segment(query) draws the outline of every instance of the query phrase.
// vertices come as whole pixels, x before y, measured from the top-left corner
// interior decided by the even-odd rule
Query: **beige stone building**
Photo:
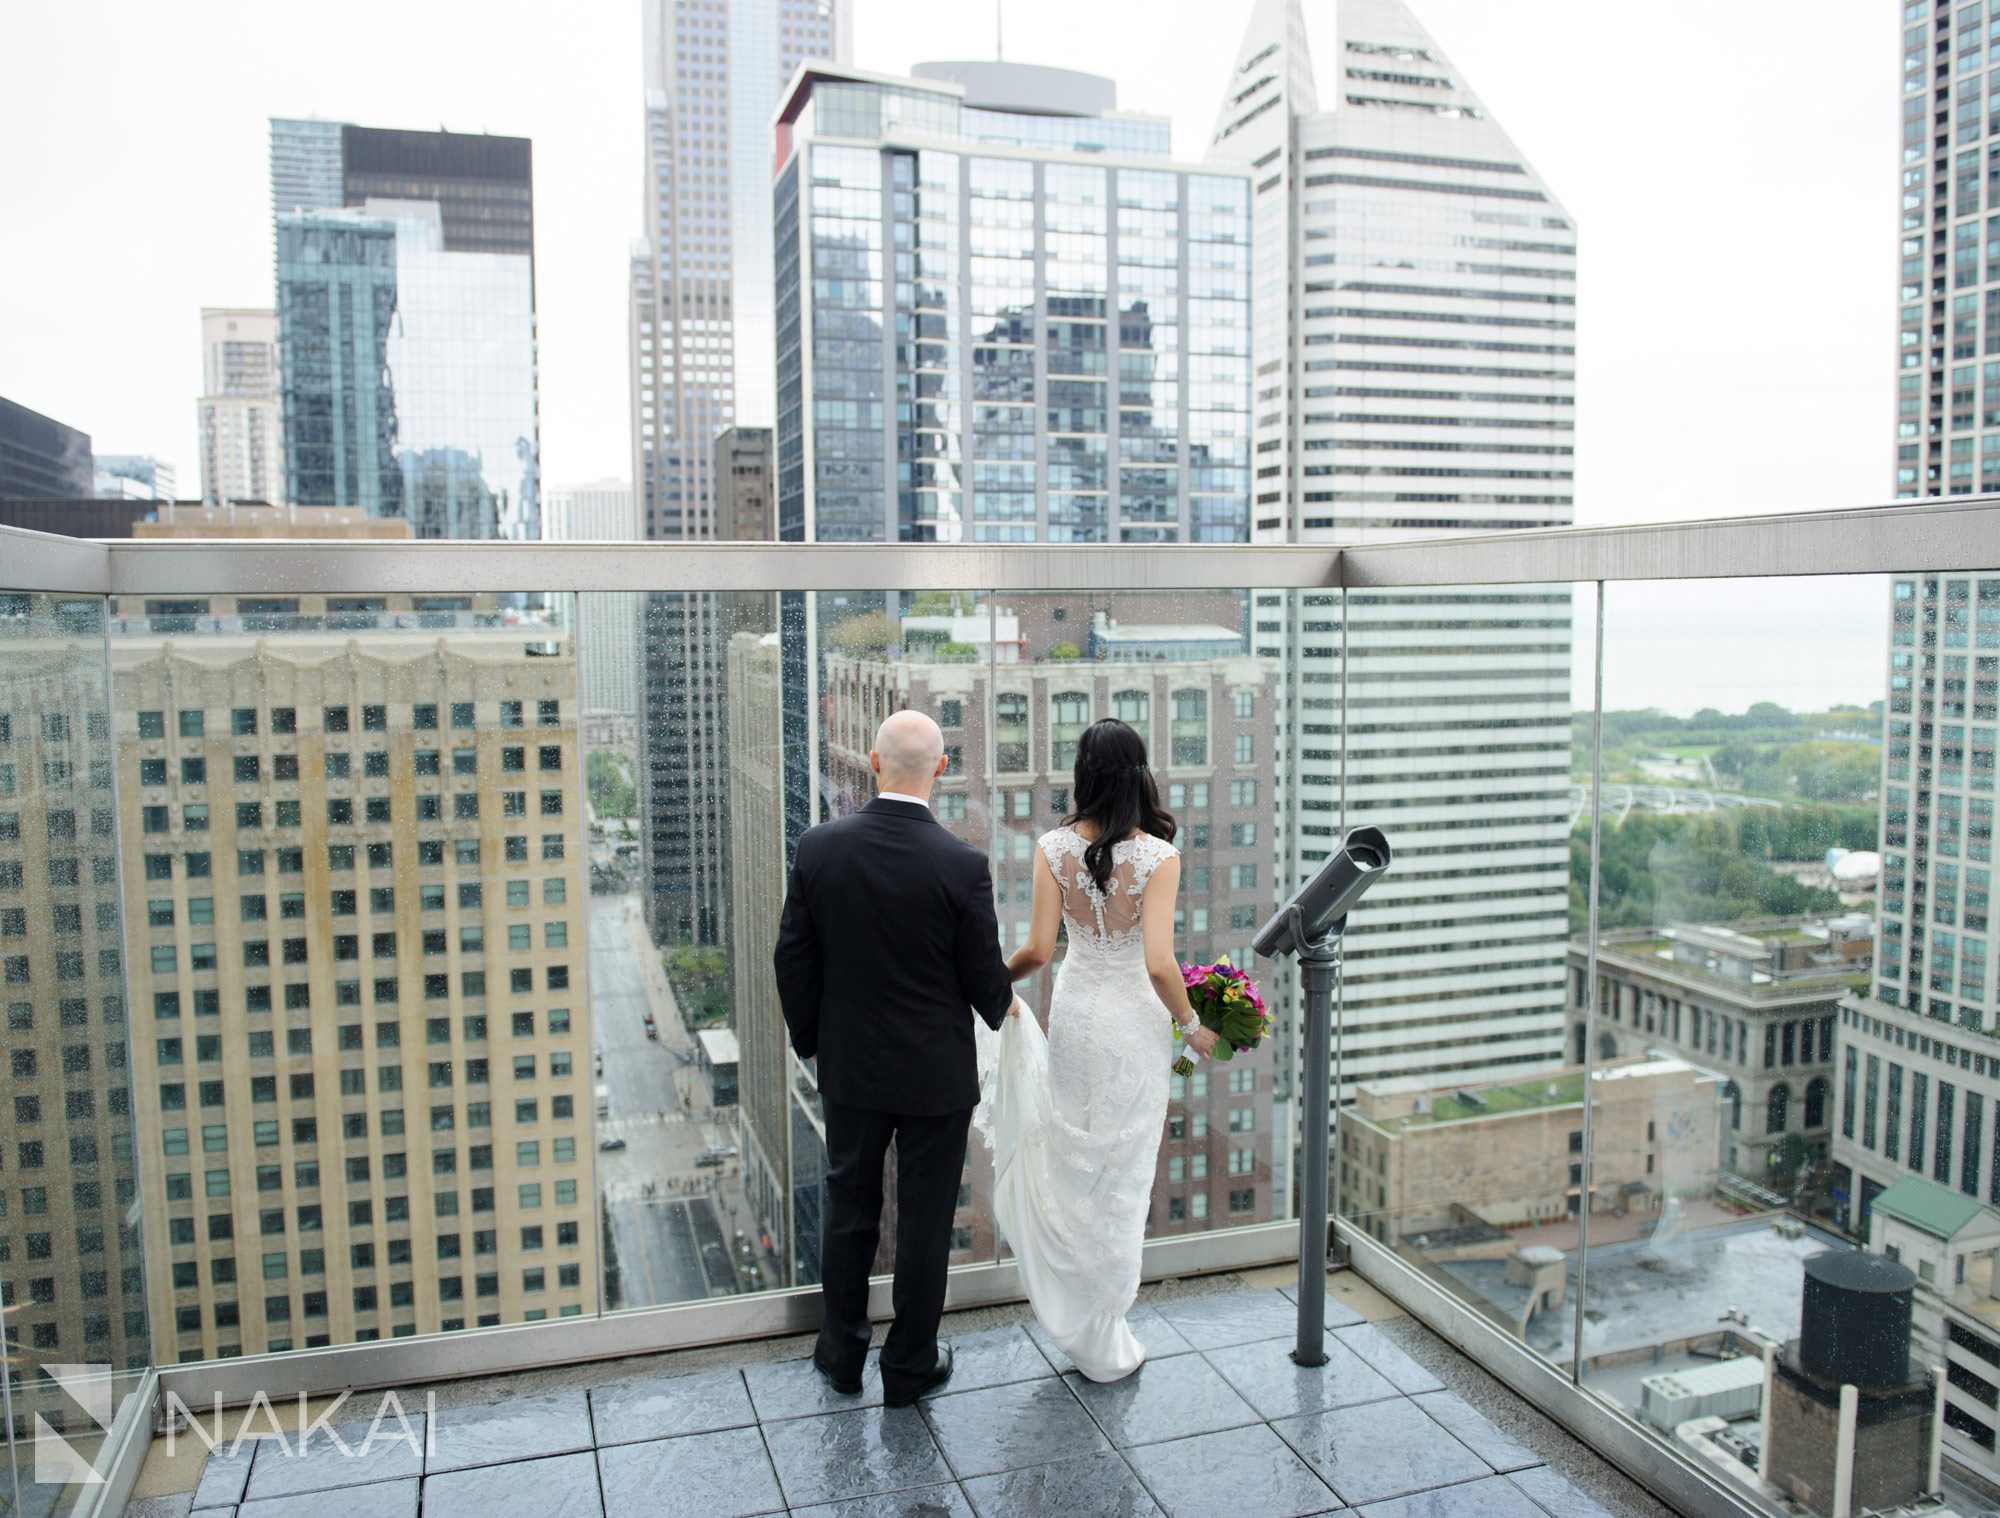
[[[1866,913],[1825,918],[1776,920],[1730,926],[1680,924],[1657,930],[1620,930],[1601,937],[1598,955],[1597,1059],[1601,1060],[1655,1053],[1686,1061],[1721,1078],[1725,1111],[1722,1165],[1735,1174],[1769,1186],[1778,1180],[1788,1139],[1797,1139],[1815,1164],[1827,1161],[1831,1134],[1835,1019],[1841,997],[1866,981],[1874,950],[1874,922]],[[1578,938],[1568,948],[1566,1049],[1570,1060],[1581,1063],[1584,1052],[1589,955],[1587,942]]]
[[[111,663],[140,1147],[160,1171],[142,1190],[156,1353],[164,1363],[595,1312],[600,1297],[590,1128],[582,779],[575,664],[569,645],[534,613],[496,608],[490,597],[419,598],[364,594],[115,604]]]
[[[714,538],[724,541],[772,541],[776,539],[774,513],[775,475],[772,448],[772,432],[770,428],[736,426],[717,432],[714,444]]]
[[[412,535],[408,521],[400,518],[370,517],[361,507],[272,505],[256,502],[223,504],[183,502],[163,504],[154,521],[134,523],[132,537],[142,539],[273,539],[362,539],[388,541],[409,540]]]
[[[1503,1228],[1575,1216],[1584,1203],[1584,1070],[1572,1066],[1513,1083],[1434,1088],[1416,1079],[1363,1084],[1337,1126],[1342,1210],[1384,1243],[1473,1220]],[[1592,1081],[1592,1164],[1588,1201],[1593,1211],[1656,1209],[1666,1198],[1709,1193],[1714,1183],[1722,1118],[1720,1079],[1676,1059],[1629,1059],[1598,1066]]]
[[[770,951],[776,942],[786,871],[780,713],[779,640],[775,634],[736,633],[727,649],[728,793],[732,909],[737,951],[731,958],[732,1017],[740,1053],[738,1083],[745,1196],[789,1282],[797,1273],[792,1164],[794,1105],[788,1031],[783,1020]]]

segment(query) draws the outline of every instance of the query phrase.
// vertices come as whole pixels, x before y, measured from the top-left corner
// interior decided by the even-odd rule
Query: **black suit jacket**
[[[913,1116],[937,1115],[973,1108],[978,1099],[974,1037],[968,1007],[998,1029],[1014,995],[999,944],[990,868],[984,854],[940,826],[926,806],[877,798],[860,812],[810,829],[799,842],[774,954],[777,985],[793,1047],[802,1058],[818,1057],[819,1086],[826,1099],[846,1105]]]

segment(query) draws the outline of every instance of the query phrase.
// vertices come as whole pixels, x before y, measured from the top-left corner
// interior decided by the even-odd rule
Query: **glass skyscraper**
[[[1565,524],[1574,516],[1576,236],[1568,214],[1435,41],[1399,0],[1341,0],[1335,13],[1337,92],[1322,110],[1298,0],[1258,0],[1224,93],[1210,160],[1248,166],[1255,178],[1257,445],[1253,535],[1257,541],[1351,543]],[[1404,1075],[1446,1081],[1493,1079],[1561,1061],[1569,881],[1571,608],[1569,587],[1470,587],[1422,593],[1351,590],[1341,596],[1258,597],[1257,650],[1288,662],[1299,693],[1284,867],[1309,872],[1344,827],[1377,822],[1394,840],[1399,860],[1349,937],[1342,996],[1343,1086]]]
[[[1926,574],[1894,580],[1883,774],[1881,928],[1875,991],[1882,1004],[1991,1033],[2000,1025],[1989,917],[2000,652],[2000,579]],[[1899,499],[2000,490],[2000,225],[1982,216],[1998,199],[1989,162],[2000,163],[2000,65],[2000,21],[2000,5],[1916,3],[1904,5],[1900,316],[1896,484]]]
[[[342,124],[273,119],[271,133],[286,498],[301,505],[360,505],[374,515],[407,518],[419,537],[530,540],[540,537],[538,398],[530,145],[526,139],[369,129]]]
[[[1881,867],[1873,993],[1844,1005],[1836,1071],[1840,1118],[1833,1145],[1836,1182],[1851,1227],[1865,1234],[1876,1197],[1910,1170],[2000,1207],[2000,1061],[1987,1056],[2000,1025],[1992,912],[1996,734],[2000,734],[2000,578],[1932,572],[1892,576],[1879,840]],[[2000,7],[1913,2],[1903,6],[1898,390],[1894,468],[1899,500],[2000,490],[2000,230],[1985,216],[1995,202],[1988,156],[2000,153],[2000,70],[1988,69],[2000,44]],[[1955,1458],[1996,1471],[1991,1410],[1981,1407],[1976,1418],[1948,1421],[1945,1445]],[[1954,1377],[1968,1348],[1990,1360],[2000,1346],[1954,1311],[1948,1355]]]
[[[87,434],[0,396],[0,499],[84,499],[92,497],[93,478],[91,437]]]
[[[1174,164],[1164,120],[1117,114],[1110,81],[1067,71],[1001,64],[935,64],[904,80],[837,70],[806,74],[778,114],[778,535],[788,541],[1241,542],[1249,538],[1249,174]]]

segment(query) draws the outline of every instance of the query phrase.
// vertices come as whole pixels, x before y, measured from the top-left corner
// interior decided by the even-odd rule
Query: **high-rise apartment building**
[[[84,500],[94,495],[91,436],[0,396],[0,500]]]
[[[270,125],[270,185],[273,226],[286,214],[339,208],[348,203],[345,198],[343,136],[347,129],[344,123],[317,119],[272,118]]]
[[[103,642],[104,608],[96,599],[0,595],[0,954],[1,1122],[5,1123],[4,1168],[0,1168],[0,1265],[4,1265],[5,1343],[17,1439],[31,1436],[31,1413],[54,1416],[63,1399],[36,1371],[41,1365],[97,1363],[135,1370],[151,1362],[137,1205],[138,1197],[113,775],[114,751]]]
[[[1117,113],[1111,80],[1017,64],[931,64],[906,79],[819,68],[796,79],[778,113],[778,536],[786,541],[1242,542],[1249,531],[1249,179],[1246,171],[1175,164],[1164,119]]]
[[[638,625],[632,597],[622,592],[583,592],[576,595],[581,701],[586,713],[617,714],[629,719],[638,711],[639,655]],[[544,506],[544,538],[550,541],[628,541],[636,538],[631,489],[623,480],[608,479],[575,486],[553,486],[547,489]]]
[[[176,498],[176,472],[173,466],[149,455],[111,454],[94,454],[93,459],[93,493],[101,498],[171,502]]]
[[[1250,169],[1256,227],[1254,540],[1351,543],[1568,523],[1573,515],[1576,236],[1569,216],[1447,57],[1399,0],[1341,0],[1334,13],[1338,94],[1321,109],[1299,0],[1258,0],[1223,99],[1210,158]],[[1567,586],[1258,598],[1259,649],[1285,659],[1298,692],[1297,729],[1282,736],[1299,757],[1284,805],[1295,870],[1311,870],[1344,826],[1377,823],[1394,841],[1398,860],[1349,934],[1342,991],[1343,1096],[1358,1082],[1401,1075],[1490,1081],[1561,1060],[1569,861],[1571,604]]]
[[[1926,573],[1892,576],[1881,795],[1881,884],[1873,995],[1843,1009],[1837,1170],[1853,1231],[1866,1238],[1872,1202],[1904,1165],[1973,1196],[2000,1202],[2000,1061],[1984,1054],[2000,1024],[1991,906],[1997,727],[2000,722],[2000,577]],[[2000,263],[1988,262],[1982,213],[1983,154],[2000,143],[2000,119],[1987,114],[1983,7],[1914,3],[1904,6],[1901,52],[1903,86],[1900,317],[1895,483],[1899,500],[2000,488],[2000,433],[1987,425],[2000,401],[2000,366],[1981,362],[2000,352]]]
[[[277,254],[277,302],[286,499],[308,505],[360,505],[372,514],[406,518],[418,537],[532,540],[541,536],[537,338],[534,293],[531,143],[522,138],[375,129],[336,123],[272,120],[271,175]]]
[[[780,106],[776,209],[778,339],[777,530],[780,540],[813,542],[1038,541],[1085,543],[1245,540],[1249,513],[1249,177],[1241,170],[1209,170],[1173,162],[1166,120],[1117,112],[1111,80],[1030,65],[941,63],[903,79],[828,67],[803,71]],[[819,727],[817,645],[842,620],[883,610],[880,596],[791,597],[786,604],[789,826],[794,836],[833,807]]]
[[[142,1199],[157,1355],[166,1362],[594,1312],[599,1288],[589,1147],[589,1020],[584,994],[582,792],[575,663],[547,626],[505,624],[486,606],[387,595],[209,598],[199,607],[118,602],[111,656],[119,825],[129,943],[138,1135],[162,1171]],[[265,531],[289,536],[314,529],[293,510],[271,513]]]
[[[2000,1004],[1990,964],[1995,948],[1989,917],[1996,715],[2000,709],[2000,579],[1929,574],[1894,579],[1883,771],[1881,935],[1875,990],[1879,1002],[1934,1019],[1994,1030]],[[2000,368],[1979,369],[1978,358],[2000,352],[2000,266],[1982,254],[1983,145],[2000,142],[2000,117],[1986,114],[1980,7],[1904,6],[1901,324],[1896,483],[1899,499],[2000,488],[2000,434],[1984,435],[2000,402]]]
[[[279,389],[279,337],[277,316],[274,310],[204,307],[201,313],[203,386],[198,408],[201,443],[201,499],[210,505],[244,501],[280,504],[285,500],[282,419]]]

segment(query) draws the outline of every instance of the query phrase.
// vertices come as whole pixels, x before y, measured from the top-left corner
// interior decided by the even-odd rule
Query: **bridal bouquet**
[[[1253,980],[1224,957],[1209,965],[1184,964],[1181,968],[1188,998],[1202,1025],[1216,1033],[1218,1040],[1212,1058],[1218,1061],[1229,1061],[1234,1053],[1256,1048],[1271,1031],[1274,1022]],[[1173,1073],[1186,1077],[1194,1069],[1195,1059],[1184,1053],[1172,1065]],[[1178,1024],[1174,1030],[1176,1041],[1182,1036]]]

